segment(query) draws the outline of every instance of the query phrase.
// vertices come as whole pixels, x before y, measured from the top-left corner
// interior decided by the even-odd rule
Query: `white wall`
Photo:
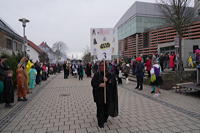
[[[200,39],[195,39],[197,40],[183,40],[182,43],[183,41],[182,48],[183,46],[182,51],[183,49],[182,54],[184,66],[188,65],[187,64],[187,61],[188,57],[192,55],[193,53],[193,47],[194,45],[198,45],[200,49]]]
[[[29,56],[30,59],[35,63],[37,61],[39,61],[39,56],[38,58],[39,54],[35,49],[34,49],[28,45],[26,50],[28,51],[26,51]]]
[[[184,40],[183,38],[182,43],[182,58],[184,66],[187,66],[187,61],[188,57],[192,55],[193,53],[193,47],[194,45],[198,45],[200,49],[200,39],[192,40]],[[158,52],[159,50],[159,49],[163,47],[174,46],[175,42],[170,42],[168,43],[159,44],[158,47]]]

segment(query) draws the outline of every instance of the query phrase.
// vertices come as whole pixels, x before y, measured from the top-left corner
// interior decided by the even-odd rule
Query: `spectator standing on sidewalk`
[[[150,72],[152,65],[152,64],[151,60],[148,56],[145,64],[147,73],[148,73],[148,78],[152,77],[151,76]]]
[[[23,57],[18,65],[17,72],[17,84],[18,90],[17,94],[18,98],[18,101],[27,101],[27,97],[26,99],[27,93],[27,75],[25,69],[26,64],[27,60],[27,58],[25,57]]]
[[[194,66],[192,56],[189,56],[188,61],[188,67],[192,67],[193,69]]]
[[[172,71],[175,71],[175,63],[176,57],[173,51],[169,57],[170,62],[169,66],[170,64],[170,68],[172,68]]]
[[[142,61],[142,58],[141,57],[137,57],[136,59],[137,63],[136,70],[135,74],[136,72],[137,85],[135,89],[143,90],[143,85],[144,71],[144,64],[140,61]]]
[[[30,79],[29,83],[29,87],[30,89],[34,89],[35,88],[36,80],[37,70],[36,70],[34,65],[33,65],[30,70],[29,73],[29,79]]]
[[[164,66],[165,56],[161,53],[159,60],[160,65],[161,67],[161,71],[164,72]]]
[[[132,75],[135,75],[136,62],[135,58],[133,58],[131,62],[132,71]]]
[[[3,98],[4,84],[5,78],[7,75],[7,71],[6,73],[7,69],[7,65],[6,67],[5,62],[7,59],[5,56],[1,56],[0,61],[0,103],[3,103],[4,102]]]
[[[97,109],[97,115],[98,125],[101,129],[102,128],[104,127],[104,123],[108,121],[107,120],[109,116],[116,117],[118,114],[118,95],[116,79],[112,74],[108,72],[107,68],[105,68],[106,70],[106,74],[104,79],[104,62],[100,62],[99,67],[99,71],[96,73],[95,74],[92,79],[91,84],[93,88],[93,92],[94,102],[96,103]],[[104,87],[106,87],[106,103],[104,100]]]
[[[124,69],[124,75],[126,80],[126,84],[130,83],[129,82],[129,77],[128,79],[130,70],[130,65],[128,64],[127,63]]]
[[[41,70],[40,63],[38,62],[35,63],[35,68],[37,71],[36,80],[36,84],[40,84],[41,80],[41,74],[42,76],[41,72],[42,74],[42,68]]]

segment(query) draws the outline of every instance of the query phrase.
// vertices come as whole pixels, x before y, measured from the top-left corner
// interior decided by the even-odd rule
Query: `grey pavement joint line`
[[[0,120],[0,132],[5,128],[6,128],[9,123],[16,117],[18,113],[20,113],[25,106],[38,94],[40,94],[38,93],[42,90],[39,88],[43,88],[48,85],[51,81],[52,80],[56,77],[56,76],[54,77],[47,81],[48,82],[36,89],[38,90],[34,91],[36,92],[34,93],[30,96],[28,101],[19,103],[16,105],[15,106],[17,107],[13,107],[13,109],[1,119]]]
[[[185,109],[169,103],[158,99],[154,98],[151,96],[144,94],[141,93],[133,89],[131,89],[127,87],[123,86],[122,88],[127,89],[131,91],[132,91],[137,94],[145,97],[152,100],[157,102],[163,105],[175,110],[184,114],[193,118],[199,119],[200,121],[200,114],[195,112],[190,111]]]

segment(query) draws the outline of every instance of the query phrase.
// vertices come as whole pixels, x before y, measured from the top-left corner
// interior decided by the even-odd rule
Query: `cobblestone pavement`
[[[59,132],[60,133],[87,133],[91,132],[114,133],[128,133],[132,132],[145,133],[155,133],[159,132],[168,133],[178,132],[195,133],[200,133],[200,123],[199,119],[197,119],[163,104],[148,97],[145,97],[145,95],[140,94],[128,89],[129,86],[119,87],[119,116],[115,118],[109,118],[108,122],[103,129],[97,127],[96,113],[96,109],[95,105],[93,101],[92,93],[90,85],[90,78],[86,78],[82,81],[72,78],[64,80],[62,74],[60,74],[45,87],[41,90],[39,94],[32,99],[26,106],[10,123],[2,132],[27,133]]]

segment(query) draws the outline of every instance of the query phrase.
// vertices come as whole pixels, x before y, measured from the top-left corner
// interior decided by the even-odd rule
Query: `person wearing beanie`
[[[137,85],[135,89],[142,90],[143,90],[143,85],[144,71],[144,64],[140,61],[142,61],[142,58],[141,57],[137,57],[136,59],[137,63],[135,72],[137,81]]]

